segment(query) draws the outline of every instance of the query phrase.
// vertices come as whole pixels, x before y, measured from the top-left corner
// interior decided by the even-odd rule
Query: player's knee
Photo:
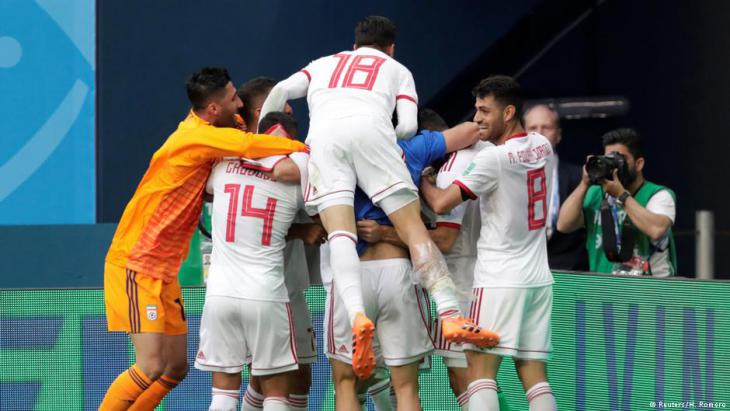
[[[166,364],[162,358],[148,358],[142,359],[138,359],[137,364],[144,374],[151,380],[155,381],[165,373],[166,368]]]
[[[189,365],[186,358],[183,358],[170,361],[166,364],[166,368],[164,372],[171,377],[179,381],[183,380],[189,372]]]

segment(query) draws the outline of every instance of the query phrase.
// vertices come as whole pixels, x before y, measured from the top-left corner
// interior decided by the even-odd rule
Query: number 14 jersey
[[[513,135],[502,145],[485,148],[478,153],[462,176],[453,182],[472,198],[480,198],[481,221],[482,225],[477,246],[478,254],[474,277],[474,287],[513,287],[524,288],[545,286],[554,283],[548,264],[545,227],[551,183],[550,178],[555,163],[553,149],[545,136],[535,133]]]
[[[239,160],[225,160],[213,167],[206,190],[214,195],[212,217],[212,231],[213,249],[206,292],[207,296],[222,296],[263,301],[288,302],[289,298],[285,285],[283,255],[288,231],[297,214],[303,207],[302,189],[300,185],[273,181],[263,172],[272,170],[277,158],[266,158],[259,165],[245,164]],[[290,156],[298,167],[303,181],[306,180],[308,154],[296,153]]]

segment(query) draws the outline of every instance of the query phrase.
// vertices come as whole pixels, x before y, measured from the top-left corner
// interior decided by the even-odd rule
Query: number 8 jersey
[[[481,219],[482,225],[477,246],[478,254],[473,287],[513,287],[524,288],[545,286],[554,283],[548,264],[545,227],[551,182],[546,176],[551,176],[555,162],[552,147],[545,137],[536,133],[523,134],[510,137],[503,145],[485,148],[478,153],[462,176],[453,182],[473,199],[480,198]]]
[[[286,235],[298,212],[303,209],[302,189],[300,184],[275,182],[263,172],[272,170],[276,162],[287,157],[261,159],[261,164],[249,164],[237,159],[223,161],[214,166],[207,185],[207,191],[214,195],[212,217],[213,249],[206,294],[263,301],[284,302],[289,301],[284,279],[283,251],[286,244]],[[299,168],[302,180],[306,182],[307,154],[297,153],[290,157]]]

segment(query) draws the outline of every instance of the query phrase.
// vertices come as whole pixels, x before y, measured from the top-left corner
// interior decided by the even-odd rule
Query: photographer
[[[557,226],[558,232],[571,232],[585,226],[587,230],[587,249],[589,257],[590,270],[596,272],[664,277],[676,274],[676,257],[673,236],[671,230],[675,217],[675,196],[670,189],[644,180],[643,171],[645,161],[638,133],[632,129],[617,129],[603,135],[604,156],[591,156],[584,167],[581,183],[565,201],[560,210]]]

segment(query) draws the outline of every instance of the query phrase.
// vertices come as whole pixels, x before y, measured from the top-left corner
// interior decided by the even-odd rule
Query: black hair
[[[644,152],[642,148],[639,134],[636,130],[629,128],[622,128],[610,131],[604,134],[602,138],[603,146],[605,147],[609,145],[620,144],[625,146],[635,159],[644,157]]]
[[[522,113],[522,95],[520,85],[512,77],[501,75],[494,75],[483,79],[472,91],[473,96],[479,98],[484,98],[491,95],[498,102],[505,106],[512,105],[515,107],[515,118],[519,120],[520,113]]]
[[[296,138],[298,133],[298,124],[295,118],[290,114],[278,111],[269,113],[263,118],[259,120],[259,131],[260,129],[263,133],[276,124],[280,124],[292,138]]]
[[[438,113],[431,109],[427,108],[421,108],[418,112],[417,121],[419,130],[443,131],[449,128],[448,124],[446,122]]]
[[[261,76],[262,77],[256,77],[242,84],[237,91],[239,97],[242,101],[243,107],[239,109],[239,113],[243,118],[248,127],[250,126],[253,119],[255,108],[255,100],[267,96],[271,90],[277,83],[273,78]]]
[[[390,19],[380,16],[369,16],[358,22],[355,28],[355,47],[368,46],[374,46],[384,52],[386,48],[395,43],[396,33],[396,26]]]
[[[209,102],[210,98],[221,92],[231,80],[229,73],[226,68],[212,67],[204,67],[190,76],[186,83],[187,94],[194,110],[204,109]]]

